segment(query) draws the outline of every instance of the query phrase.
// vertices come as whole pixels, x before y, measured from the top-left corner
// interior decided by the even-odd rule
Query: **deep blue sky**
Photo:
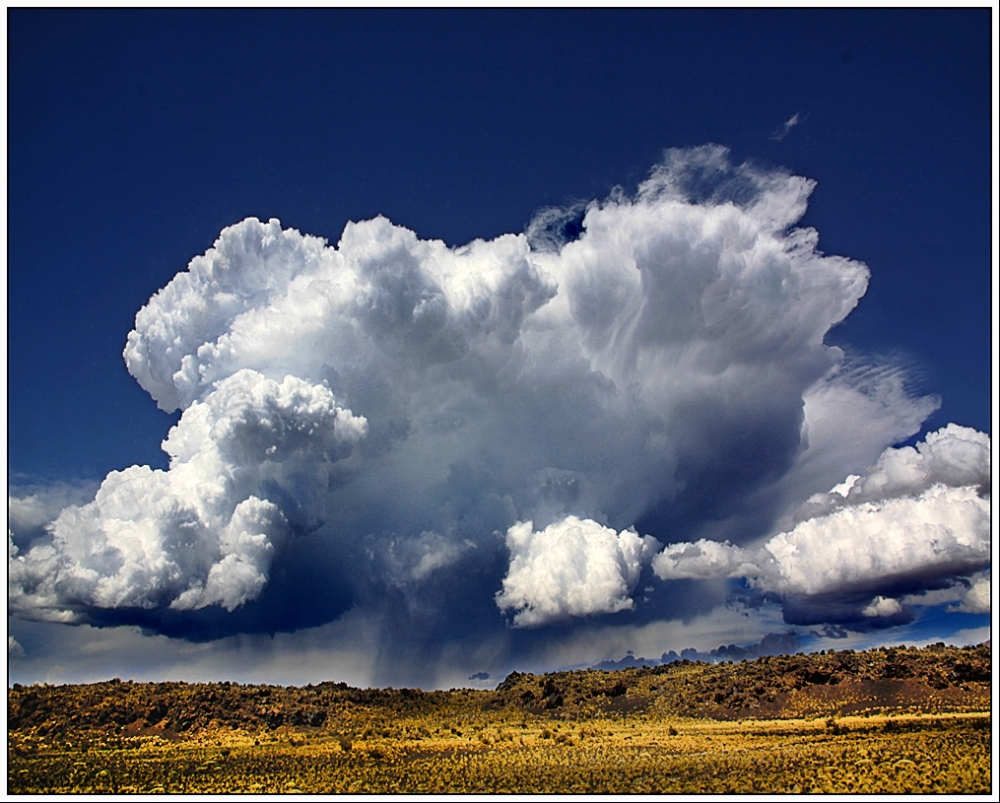
[[[867,297],[834,336],[857,349],[906,353],[927,392],[941,393],[944,403],[927,428],[952,421],[990,431],[990,10],[678,11],[188,11],[184,10],[92,11],[8,10],[9,468],[15,480],[101,478],[108,470],[136,463],[166,465],[158,445],[175,419],[160,412],[126,371],[120,354],[138,309],[195,255],[205,252],[223,227],[252,214],[337,241],[345,222],[381,214],[426,236],[455,244],[522,230],[538,207],[606,195],[615,184],[634,188],[667,147],[720,143],[731,148],[733,160],[781,166],[819,181],[804,222],[819,229],[821,249],[866,261],[874,274]],[[783,139],[771,138],[797,112],[801,120]]]

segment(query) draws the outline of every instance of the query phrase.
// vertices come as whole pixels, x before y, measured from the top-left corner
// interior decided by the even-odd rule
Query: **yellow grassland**
[[[852,716],[835,719],[808,719],[723,721],[638,717],[572,722],[501,710],[463,719],[420,717],[373,723],[359,733],[302,733],[290,728],[254,734],[224,728],[208,729],[180,742],[157,736],[131,737],[113,744],[40,744],[9,757],[9,793],[424,793],[447,792],[478,793],[531,792],[562,793],[811,793],[985,793],[990,791],[990,721],[988,713]]]
[[[135,683],[116,680],[84,685],[13,685],[8,691],[8,792],[13,793],[549,793],[987,793],[991,791],[991,643],[969,647],[887,648],[767,657],[750,661],[709,664],[686,661],[614,671],[580,670],[542,675],[512,673],[494,690],[357,689],[331,682],[299,687],[229,683]]]

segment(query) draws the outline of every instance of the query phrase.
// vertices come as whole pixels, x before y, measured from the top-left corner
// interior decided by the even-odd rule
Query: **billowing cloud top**
[[[36,548],[11,564],[11,601],[15,608],[32,608],[42,615],[67,618],[77,606],[192,609],[218,603],[229,611],[258,595],[265,584],[274,549],[284,537],[290,521],[312,528],[320,524],[330,465],[348,455],[367,430],[366,421],[337,406],[330,389],[287,376],[280,384],[246,368],[219,382],[202,400],[191,403],[162,446],[171,458],[167,472],[136,466],[108,475],[91,504],[67,507],[51,525],[52,544]]]
[[[816,231],[796,227],[814,183],[786,173],[730,166],[725,149],[713,146],[669,153],[632,198],[620,192],[578,210],[543,210],[526,232],[451,248],[380,218],[347,225],[337,245],[253,217],[228,228],[138,312],[123,355],[130,372],[163,410],[183,413],[165,441],[169,471],[137,467],[109,474],[92,503],[65,508],[41,534],[11,528],[10,608],[23,617],[173,627],[209,608],[226,610],[232,630],[301,627],[396,593],[409,602],[385,615],[417,617],[443,639],[457,621],[504,623],[504,610],[523,628],[635,609],[632,593],[659,542],[675,542],[651,564],[661,578],[761,577],[761,587],[809,596],[841,585],[825,565],[811,563],[811,544],[834,530],[864,566],[840,567],[859,585],[921,569],[934,553],[953,573],[981,567],[983,496],[974,489],[990,477],[986,436],[950,427],[911,451],[881,451],[916,432],[937,401],[912,395],[898,366],[850,362],[823,337],[856,306],[867,286],[868,269],[856,260],[820,253]],[[721,540],[753,541],[798,510],[798,525],[767,542],[765,560]],[[872,546],[871,537],[901,544],[915,532],[927,559]],[[814,495],[879,461],[844,493]],[[443,602],[446,587],[464,588],[465,612]],[[880,516],[890,530],[866,528]],[[565,222],[580,215],[574,237]]]

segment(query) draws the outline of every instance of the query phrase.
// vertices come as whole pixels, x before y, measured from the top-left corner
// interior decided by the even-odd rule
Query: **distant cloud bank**
[[[785,618],[793,624],[860,623],[866,618],[898,625],[907,612],[894,596],[948,586],[956,577],[967,577],[990,565],[991,543],[989,485],[990,477],[990,439],[980,432],[953,424],[929,435],[914,448],[887,449],[875,464],[861,476],[854,475],[828,493],[813,495],[799,511],[800,521],[792,530],[775,535],[755,550],[705,540],[670,545],[653,560],[654,573],[663,580],[712,577],[748,578],[758,590],[777,594],[795,601]],[[980,608],[978,589],[969,605]]]
[[[633,197],[622,193],[569,210],[544,209],[526,231],[450,248],[381,218],[346,225],[337,245],[253,217],[228,228],[139,311],[123,355],[129,371],[164,411],[183,411],[163,445],[171,461],[166,472],[139,465],[108,475],[93,500],[50,511],[39,497],[12,496],[8,608],[19,618],[103,624],[133,623],[174,635],[290,631],[333,620],[352,607],[378,612],[386,644],[469,644],[488,636],[607,616],[683,617],[698,598],[671,595],[672,582],[738,578],[783,605],[788,622],[866,627],[908,616],[903,596],[969,583],[964,610],[983,610],[982,594],[969,578],[989,565],[989,438],[951,424],[910,449],[889,448],[917,433],[939,400],[909,392],[904,369],[827,346],[825,334],[850,313],[866,290],[869,272],[861,262],[820,252],[815,230],[797,227],[814,182],[785,172],[730,165],[725,148],[670,150]],[[650,603],[632,598],[642,577],[663,586]]]

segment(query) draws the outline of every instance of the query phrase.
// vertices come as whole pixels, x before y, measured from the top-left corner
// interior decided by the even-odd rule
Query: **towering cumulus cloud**
[[[637,191],[569,210],[542,210],[525,232],[451,248],[380,218],[347,225],[337,244],[252,218],[232,226],[140,310],[123,354],[129,371],[164,411],[183,411],[165,442],[169,471],[137,467],[109,474],[92,502],[67,507],[44,528],[11,529],[9,607],[22,617],[166,627],[174,634],[209,615],[216,630],[290,629],[331,620],[351,606],[379,613],[389,634],[423,634],[432,642],[481,637],[485,628],[529,638],[531,628],[602,616],[621,622],[647,604],[632,597],[641,579],[758,577],[761,589],[805,602],[850,586],[867,621],[894,615],[903,577],[962,577],[988,564],[985,435],[948,427],[915,450],[882,451],[917,432],[938,400],[913,395],[899,366],[853,359],[823,341],[830,328],[848,315],[865,292],[869,273],[863,263],[819,252],[817,232],[797,227],[814,183],[783,172],[729,164],[726,151],[715,146],[669,153]],[[683,616],[692,599],[654,593],[651,616]],[[831,564],[818,558],[819,542],[843,544],[843,558]],[[732,545],[769,537],[762,551]],[[821,494],[851,474],[855,484]]]
[[[61,619],[72,618],[74,609],[124,607],[194,609],[217,603],[230,611],[260,594],[275,550],[283,541],[292,522],[307,530],[321,523],[330,465],[350,455],[353,445],[365,435],[367,422],[337,405],[330,390],[290,376],[278,383],[246,368],[218,382],[201,401],[192,401],[162,446],[171,458],[167,472],[136,466],[108,475],[92,503],[66,508],[50,527],[53,544],[34,548],[22,559],[11,541],[11,607]]]

